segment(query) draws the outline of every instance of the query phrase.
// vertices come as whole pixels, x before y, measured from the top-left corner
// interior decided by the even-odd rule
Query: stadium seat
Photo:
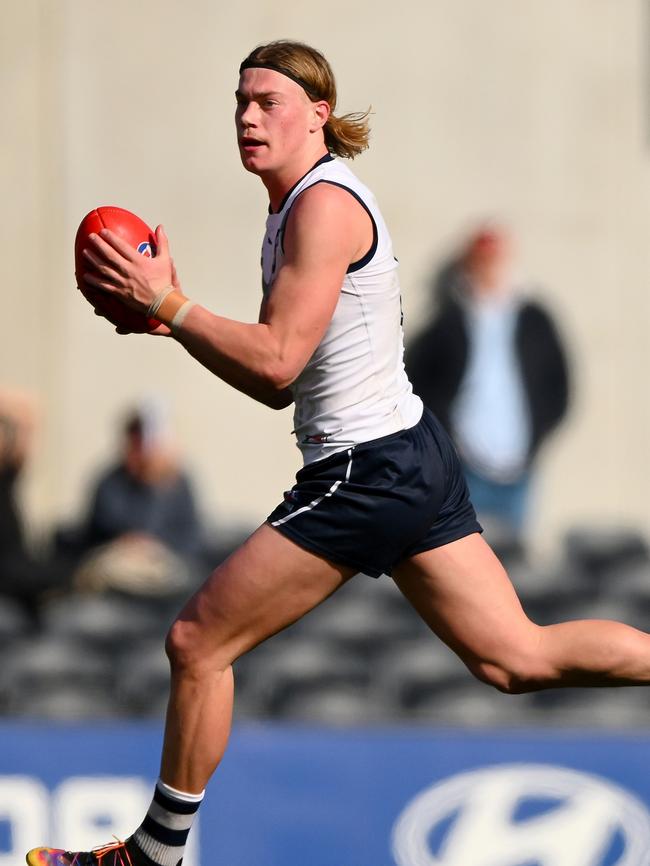
[[[0,647],[13,642],[29,632],[33,627],[32,621],[23,607],[12,599],[0,596]]]
[[[77,640],[53,635],[44,635],[17,643],[11,649],[3,651],[0,672],[0,697],[5,711],[11,713],[31,695],[35,696],[42,693],[52,693],[65,688],[77,688],[82,692],[88,690],[94,694],[110,694],[113,678],[110,660],[94,649]]]
[[[161,705],[166,706],[169,692],[170,676],[169,664],[162,640],[153,640],[134,644],[122,655],[116,665],[115,678],[115,691],[116,701],[125,713],[148,717],[159,717]]]
[[[644,617],[644,630],[650,630],[650,562],[640,562],[619,568],[614,576],[603,587],[603,595],[610,597],[623,598],[627,600],[639,614]]]
[[[602,581],[612,575],[614,576],[622,567],[650,561],[650,554],[647,543],[640,533],[628,528],[575,527],[565,534],[564,545],[568,563],[576,568],[587,579]]]
[[[375,599],[371,595],[364,598],[354,597],[337,600],[331,599],[306,617],[301,624],[300,633],[335,643],[346,651],[372,656],[390,644],[427,633],[428,629],[422,621],[410,608],[387,604],[379,597]]]
[[[537,712],[537,716],[545,726],[587,728],[637,728],[645,731],[650,713],[650,697],[645,689],[595,689],[565,689],[538,693],[533,696],[533,704]]]
[[[32,719],[74,722],[111,720],[121,717],[121,711],[108,694],[86,687],[82,688],[69,684],[53,688],[45,688],[37,692],[31,691],[16,695],[11,707],[12,716]]]
[[[289,694],[282,703],[279,714],[285,721],[294,721],[331,726],[348,726],[372,724],[386,720],[386,713],[365,688],[360,689],[350,684],[334,684],[308,686]]]
[[[73,636],[98,646],[118,650],[125,645],[144,638],[155,636],[162,639],[168,627],[168,619],[163,619],[153,605],[149,608],[135,601],[109,594],[105,595],[88,595],[78,594],[56,599],[49,603],[43,610],[43,627],[48,634]]]
[[[375,688],[382,697],[386,706],[391,708],[394,716],[402,716],[409,713],[428,696],[434,697],[453,685],[464,684],[471,681],[471,675],[465,666],[451,651],[432,635],[422,640],[411,641],[386,648],[385,655],[376,662]]]
[[[247,661],[248,669],[245,674],[245,686],[243,693],[248,701],[255,701],[261,715],[282,716],[285,703],[293,701],[297,693],[334,685],[351,686],[358,689],[367,687],[370,677],[369,667],[361,660],[326,641],[295,638],[279,643],[256,657],[251,653]],[[235,678],[238,683],[238,670],[236,665]]]
[[[542,626],[566,619],[565,611],[568,607],[580,605],[597,594],[595,585],[585,581],[575,570],[561,567],[549,568],[536,568],[524,563],[509,568],[509,576],[527,614],[534,621]]]
[[[526,551],[521,539],[514,535],[497,521],[492,521],[486,516],[481,518],[484,526],[486,539],[495,553],[506,569],[518,568],[526,565]]]
[[[260,709],[259,703],[255,700],[254,696],[237,688],[237,680],[235,680],[236,685],[235,690],[233,713],[233,722],[236,724],[240,722],[257,722],[264,714]]]
[[[500,693],[484,684],[474,680],[463,683],[459,683],[434,691],[423,691],[408,710],[403,711],[401,719],[405,721],[423,722],[443,726],[474,728],[475,727],[516,727],[531,723],[533,716],[528,695],[511,696]]]
[[[377,579],[364,574],[358,574],[346,584],[327,602],[327,606],[336,605],[345,605],[351,600],[364,600],[375,609],[380,611],[384,609],[396,610],[405,617],[409,616],[419,622],[420,618],[400,591],[390,576],[384,575]]]
[[[563,619],[569,620],[582,619],[612,620],[625,623],[647,631],[650,625],[647,612],[639,608],[634,598],[623,593],[613,596],[609,596],[565,606]]]

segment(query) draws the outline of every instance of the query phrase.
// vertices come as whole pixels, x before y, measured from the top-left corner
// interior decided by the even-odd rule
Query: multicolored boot
[[[99,847],[88,852],[72,852],[46,847],[33,848],[26,856],[26,861],[29,866],[139,866],[134,861],[127,848],[126,842],[117,842]]]

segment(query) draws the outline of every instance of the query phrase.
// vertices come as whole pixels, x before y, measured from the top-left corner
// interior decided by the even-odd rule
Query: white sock
[[[159,780],[156,785],[152,803],[142,824],[133,835],[132,839],[140,850],[157,866],[180,866],[182,859],[188,834],[203,798],[204,792],[198,795],[179,791]]]

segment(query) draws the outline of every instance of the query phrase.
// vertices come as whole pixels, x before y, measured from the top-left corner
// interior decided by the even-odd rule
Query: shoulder
[[[522,323],[532,327],[553,327],[553,318],[549,310],[539,301],[535,299],[527,299],[521,304],[520,315],[520,319]]]
[[[369,221],[368,213],[355,197],[346,189],[328,182],[320,181],[303,190],[293,203],[287,217],[284,247],[289,252],[293,244],[312,241],[318,243],[326,242],[343,250],[357,247],[359,237],[366,228]]]
[[[359,207],[359,203],[350,190],[342,185],[326,179],[321,179],[309,186],[298,195],[291,208],[289,219],[293,216],[308,216],[325,218],[334,217],[350,212],[356,212]]]
[[[102,491],[108,488],[120,486],[125,486],[128,482],[130,477],[124,466],[118,463],[105,468],[96,478],[95,484],[97,489]]]
[[[466,323],[467,313],[463,305],[454,298],[447,298],[439,305],[434,317],[433,322],[437,328],[441,328],[448,333],[450,328],[457,328],[464,329]]]

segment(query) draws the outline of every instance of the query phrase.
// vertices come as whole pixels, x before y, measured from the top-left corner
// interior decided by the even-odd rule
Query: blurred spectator
[[[163,593],[185,584],[192,578],[201,552],[202,532],[190,480],[182,469],[161,407],[148,403],[126,417],[122,432],[121,454],[118,461],[101,475],[92,494],[87,516],[77,532],[63,537],[70,544],[70,540],[86,555],[76,573],[75,582],[82,589],[116,588],[147,593]]]
[[[12,597],[19,601],[32,615],[36,616],[41,594],[64,583],[65,576],[61,569],[52,562],[41,561],[33,556],[26,543],[23,522],[16,500],[16,487],[23,469],[30,455],[35,419],[35,410],[33,400],[24,393],[2,389],[0,393],[0,594]]]
[[[513,239],[503,227],[483,227],[470,238],[460,255],[441,269],[436,282],[438,308],[436,316],[407,349],[406,357],[407,369],[415,390],[437,415],[453,437],[462,460],[474,505],[482,518],[493,522],[495,531],[514,540],[521,540],[527,517],[533,464],[543,441],[564,417],[568,406],[569,389],[567,360],[558,332],[549,312],[537,301],[528,297],[527,287],[515,278],[513,270]]]

